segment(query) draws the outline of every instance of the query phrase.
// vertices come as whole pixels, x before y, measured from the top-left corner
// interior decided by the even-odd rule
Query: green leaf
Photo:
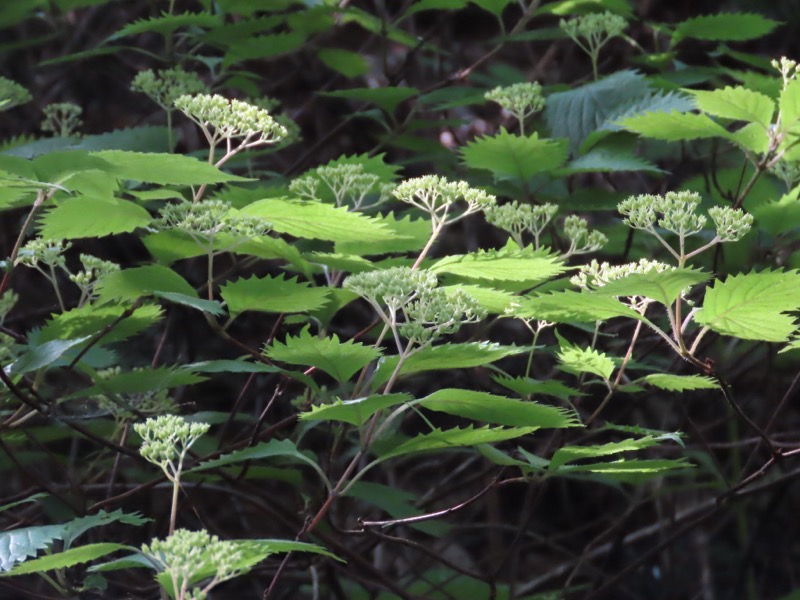
[[[560,467],[569,463],[584,459],[602,457],[630,451],[635,451],[654,446],[660,442],[662,438],[651,436],[646,436],[639,438],[630,438],[617,442],[613,442],[601,445],[587,446],[566,446],[556,450],[551,459],[549,465],[549,470],[556,470]]]
[[[493,14],[499,18],[506,7],[512,0],[471,0],[472,3]]]
[[[206,461],[188,470],[187,472],[196,472],[223,467],[247,461],[258,460],[277,457],[288,458],[317,467],[316,462],[311,452],[307,451],[302,452],[298,450],[294,442],[288,439],[282,440],[273,439],[268,442],[262,442],[254,446],[243,448],[223,455],[218,458]]]
[[[362,425],[375,413],[386,408],[411,401],[413,398],[409,394],[401,393],[393,394],[378,394],[350,400],[338,399],[330,404],[314,405],[310,412],[303,412],[298,415],[299,420],[320,421],[339,421],[348,423],[358,427]]]
[[[84,336],[79,338],[60,340],[53,340],[37,345],[32,345],[28,347],[27,351],[9,366],[7,368],[8,373],[12,375],[22,374],[40,369],[50,365],[59,359],[71,349],[88,340],[90,336]]]
[[[730,276],[724,281],[716,280],[712,286],[706,290],[703,306],[694,316],[696,322],[718,333],[744,339],[778,342],[787,341],[795,330],[794,318],[784,313],[798,310],[800,306],[800,276],[797,271],[763,271]]]
[[[674,111],[669,113],[663,112],[651,112],[636,116],[630,117],[621,120],[617,123],[626,129],[647,137],[668,141],[692,140],[702,138],[716,137],[729,138],[730,134],[720,125],[704,114],[680,113]]]
[[[577,465],[571,465],[562,468],[562,471],[571,473],[578,472],[588,472],[604,476],[623,483],[637,484],[662,475],[671,470],[691,468],[692,464],[682,458],[677,460],[665,459],[630,459],[607,462]]]
[[[155,297],[188,307],[217,316],[225,314],[221,304],[217,301],[201,299],[179,293],[158,291],[153,293]]]
[[[683,268],[658,272],[654,270],[644,273],[635,273],[613,281],[593,292],[597,295],[604,296],[622,297],[641,296],[655,300],[667,306],[671,305],[679,296],[683,290],[697,284],[702,283],[711,278],[712,274],[696,269]]]
[[[318,56],[325,65],[348,78],[354,78],[368,73],[370,69],[369,65],[365,59],[358,53],[343,49],[333,48],[325,48],[318,51]]]
[[[446,256],[432,265],[429,270],[434,273],[447,273],[480,280],[494,280],[524,282],[531,286],[541,283],[566,271],[567,267],[562,264],[559,256],[545,251],[534,251],[531,247],[523,249],[480,250],[472,254]]]
[[[467,293],[475,299],[482,308],[491,314],[503,314],[517,303],[518,297],[508,292],[484,286],[457,284],[459,285],[442,286],[446,294],[450,295],[460,290]]]
[[[800,122],[800,80],[792,79],[780,93],[779,107],[781,116],[781,130],[794,133],[795,135],[799,133],[798,123]]]
[[[527,136],[512,134],[502,128],[497,135],[480,137],[470,142],[462,150],[463,161],[469,168],[490,170],[497,179],[513,179],[522,184],[526,183],[533,175],[559,168],[567,159],[567,146],[563,140],[539,139],[537,132]]]
[[[560,368],[564,371],[577,375],[583,373],[588,373],[596,375],[600,377],[605,381],[609,381],[614,368],[614,364],[613,360],[603,353],[597,350],[590,348],[581,348],[568,342],[559,336],[558,336],[561,343],[558,358],[561,363]]]
[[[311,335],[307,326],[300,333],[297,337],[287,336],[285,343],[275,342],[265,349],[265,353],[270,359],[291,364],[316,367],[324,371],[338,381],[343,382],[349,380],[353,374],[380,356],[380,350],[354,341],[340,342],[338,336],[323,338]]]
[[[727,87],[710,91],[698,90],[687,90],[694,95],[697,108],[706,113],[714,116],[733,120],[757,123],[764,128],[768,128],[772,121],[772,117],[775,110],[775,104],[770,98],[760,93],[740,86],[734,87]]]
[[[225,173],[214,166],[194,158],[177,154],[126,152],[119,150],[106,150],[93,153],[89,156],[100,158],[111,166],[106,170],[120,179],[168,185],[192,185],[209,184],[234,181],[249,181],[249,179]]]
[[[378,215],[373,218],[393,233],[395,237],[376,241],[362,241],[340,242],[335,245],[337,252],[361,256],[380,255],[392,253],[403,253],[421,250],[431,236],[431,224],[429,220],[420,218],[412,220],[410,213],[406,213],[403,217],[398,219],[393,212],[386,215]]]
[[[469,2],[469,0],[420,0],[416,2],[404,13],[403,18],[404,19],[418,12],[429,10],[458,10],[464,8]]]
[[[524,436],[535,431],[538,427],[489,428],[491,427],[475,428],[471,426],[462,429],[458,428],[445,430],[437,429],[425,434],[420,434],[413,438],[392,447],[385,452],[379,454],[379,459],[383,461],[405,455],[429,451],[472,446],[503,441]]]
[[[742,41],[760,38],[770,32],[781,23],[755,13],[718,13],[718,14],[694,17],[677,24],[674,30],[672,40],[673,45],[684,38],[691,38],[714,41]]]
[[[186,280],[170,269],[156,265],[137,267],[109,273],[105,275],[99,280],[95,289],[99,297],[98,302],[102,304],[113,302],[123,302],[135,300],[140,297],[151,295],[157,292],[171,292],[198,299],[198,294]]]
[[[519,300],[518,306],[513,308],[513,314],[519,318],[543,320],[559,323],[568,323],[572,322],[589,323],[597,321],[604,321],[617,317],[625,317],[640,320],[644,319],[641,315],[628,306],[612,297],[600,295],[593,292],[580,292],[573,290],[563,290],[544,295],[523,298]]]
[[[227,305],[228,309],[233,317],[249,310],[264,312],[291,313],[312,311],[318,309],[325,304],[328,298],[328,289],[324,287],[312,287],[309,283],[299,282],[297,278],[287,279],[283,273],[280,277],[267,276],[263,278],[252,277],[248,279],[239,279],[228,283],[219,290]]]
[[[5,573],[0,574],[0,576],[13,576],[44,572],[56,569],[68,568],[77,565],[86,563],[116,551],[124,549],[131,550],[130,546],[114,543],[96,543],[74,548],[58,553],[31,560],[17,566]]]
[[[108,42],[128,36],[154,32],[165,36],[181,28],[197,28],[212,29],[223,24],[220,16],[204,12],[196,13],[188,12],[177,14],[169,14],[164,12],[159,16],[137,20],[126,25],[108,38]]]
[[[39,335],[39,341],[44,342],[60,339],[84,338],[97,334],[107,326],[118,320],[125,310],[123,307],[110,305],[102,306],[87,305],[72,309],[63,313],[54,314],[50,320],[43,326]],[[162,316],[162,309],[155,305],[145,305],[135,310],[128,318],[122,320],[107,334],[103,337],[100,343],[105,344],[116,342],[141,332],[156,323]]]
[[[2,512],[23,504],[34,502],[49,496],[50,495],[46,493],[42,492],[41,493],[37,493],[27,497],[21,500],[16,501],[0,506],[0,512]]]
[[[94,515],[77,518],[62,524],[26,527],[3,532],[0,532],[0,571],[8,571],[16,564],[36,555],[39,550],[49,547],[54,540],[63,540],[64,545],[67,549],[76,538],[89,529],[115,522],[138,526],[148,521],[135,514],[125,514],[120,509],[111,513],[101,511]]]
[[[397,237],[391,230],[379,221],[358,213],[348,212],[346,207],[337,208],[331,205],[319,202],[295,200],[280,198],[270,198],[254,202],[240,211],[240,215],[245,215],[261,217],[270,223],[275,231],[302,238],[328,240],[339,243],[346,242],[374,242]]]
[[[383,87],[381,88],[353,88],[328,92],[320,92],[319,95],[327,97],[347,99],[375,104],[386,112],[392,114],[400,103],[415,96],[418,92],[417,88],[403,87]]]
[[[447,388],[439,390],[420,400],[419,405],[427,409],[487,423],[499,425],[544,428],[561,428],[578,426],[579,423],[574,412],[555,407],[528,401],[523,401],[479,391]]]
[[[696,375],[677,375],[665,373],[654,373],[637,380],[637,382],[643,382],[664,390],[681,392],[689,390],[704,389],[717,389],[719,386],[715,380],[709,377]]]
[[[86,397],[101,394],[135,394],[199,383],[206,380],[207,378],[196,374],[185,368],[153,367],[143,367],[135,370],[117,373],[106,378],[98,380],[96,384],[72,394],[68,398]]]
[[[562,168],[558,170],[558,174],[563,176],[588,172],[607,172],[642,171],[656,174],[664,172],[647,160],[634,155],[632,152],[609,146],[597,146],[571,161]]]
[[[508,346],[487,342],[473,342],[471,343],[449,344],[437,346],[430,346],[411,355],[403,364],[400,371],[400,375],[406,375],[433,370],[444,370],[476,367],[495,362],[503,358],[523,353],[528,351],[528,347]],[[399,360],[399,356],[385,356],[380,360],[372,382],[372,386],[379,386],[387,382]]]
[[[70,239],[90,237],[101,237],[117,233],[130,232],[138,228],[147,226],[152,220],[148,211],[132,202],[113,198],[106,200],[85,197],[67,199],[58,206],[48,211],[41,220],[40,233],[43,237],[53,239]]]
[[[569,387],[557,380],[553,379],[542,381],[531,378],[523,377],[511,378],[503,376],[495,375],[491,378],[500,385],[515,392],[520,396],[541,395],[551,396],[566,401],[583,394],[577,390]]]

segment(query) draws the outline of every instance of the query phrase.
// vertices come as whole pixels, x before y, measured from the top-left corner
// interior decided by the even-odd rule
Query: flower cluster
[[[398,199],[420,209],[430,215],[434,229],[438,228],[446,223],[452,223],[465,216],[492,206],[496,203],[496,198],[479,189],[473,188],[463,181],[450,181],[443,177],[432,175],[427,175],[421,177],[405,180],[394,189],[393,195]],[[451,206],[462,198],[467,204],[467,210],[456,218],[448,218]]]
[[[104,275],[120,270],[120,266],[115,263],[101,259],[91,255],[81,254],[80,259],[83,266],[83,270],[75,274],[70,274],[69,279],[81,289],[81,298],[78,304],[82,304],[91,298],[95,284]]]
[[[205,243],[213,243],[214,237],[221,233],[229,234],[238,238],[252,238],[266,235],[270,229],[270,225],[261,218],[245,215],[237,215],[230,202],[218,200],[206,200],[195,203],[185,202],[165,205],[161,210],[158,218],[154,220],[152,225],[157,229],[176,229],[186,232],[197,241],[201,240]]]
[[[153,418],[149,418],[143,423],[134,424],[134,429],[143,441],[139,451],[142,457],[161,468],[169,479],[174,482],[179,476],[185,456],[189,449],[211,426],[206,423],[191,423],[176,415],[164,415]]]
[[[700,203],[700,194],[693,192],[669,192],[663,196],[657,195],[642,195],[629,197],[618,205],[619,212],[625,216],[624,222],[632,228],[644,230],[656,236],[663,242],[655,229],[656,225],[680,236],[682,249],[684,238],[700,232],[704,227],[707,221],[706,217],[696,213]],[[716,226],[716,235],[711,243],[739,241],[751,229],[753,221],[752,215],[746,214],[741,210],[728,207],[713,207],[707,212]]]
[[[526,232],[533,236],[535,249],[540,247],[540,236],[548,224],[553,218],[559,209],[556,205],[547,203],[542,205],[534,206],[513,201],[500,205],[491,206],[484,210],[487,221],[491,224],[508,232],[519,247],[524,247],[523,236]]]
[[[587,219],[572,215],[566,218],[564,222],[564,230],[567,237],[570,241],[570,245],[565,255],[565,257],[593,252],[599,250],[607,243],[608,239],[604,234],[597,230],[589,230]]]
[[[202,600],[206,598],[209,591],[221,583],[245,573],[246,569],[240,566],[245,557],[238,544],[232,541],[224,541],[204,530],[194,531],[179,529],[164,540],[155,539],[149,544],[142,544],[142,553],[149,557],[162,571],[168,574],[177,598],[196,600]],[[189,589],[192,582],[202,577],[206,573],[212,573],[211,580],[201,588]]]
[[[291,182],[289,189],[298,196],[314,199],[322,199],[319,190],[320,184],[324,184],[330,191],[337,207],[348,205],[352,210],[358,210],[363,207],[368,196],[372,193],[380,190],[380,178],[376,175],[366,172],[363,164],[338,164],[336,165],[319,167],[312,172]]]
[[[542,110],[545,104],[545,99],[542,93],[542,86],[537,82],[523,82],[508,86],[495,88],[485,93],[484,97],[488,100],[498,103],[504,109],[517,118],[520,126],[520,130],[524,132],[524,122],[526,118]]]
[[[4,77],[0,77],[0,110],[7,110],[16,106],[29,102],[32,98],[30,92],[25,88],[19,84],[11,80]]]
[[[229,100],[219,95],[197,94],[199,95],[182,95],[175,100],[174,105],[203,129],[212,145],[223,139],[243,138],[243,144],[251,145],[276,143],[287,135],[287,130],[272,117],[267,110],[236,99]]]
[[[76,104],[70,103],[50,103],[43,110],[44,118],[41,125],[41,131],[50,132],[59,137],[68,137],[74,135],[84,122],[81,120],[82,108]]]
[[[792,80],[795,79],[800,70],[800,65],[798,65],[797,61],[792,60],[782,56],[780,60],[774,59],[771,62],[771,66],[781,73],[783,81],[783,88]]]
[[[20,250],[16,259],[15,264],[19,264],[39,270],[46,274],[41,266],[42,264],[52,270],[57,267],[66,270],[65,259],[63,255],[71,246],[71,243],[60,240],[56,240],[40,238],[35,238],[26,243]]]
[[[581,266],[578,273],[570,278],[570,282],[574,285],[585,290],[590,290],[603,287],[613,281],[635,274],[645,274],[653,271],[660,272],[676,269],[672,266],[661,262],[642,258],[638,261],[620,265],[612,265],[607,262],[598,263],[597,259]],[[628,297],[628,304],[635,310],[643,314],[652,300],[641,296]],[[682,295],[689,291],[685,290]]]
[[[136,92],[144,93],[165,110],[171,111],[175,102],[180,96],[198,94],[202,93],[206,88],[196,73],[187,71],[178,67],[157,71],[149,69],[138,73],[131,83],[131,89]]]
[[[592,13],[567,20],[562,19],[559,23],[560,28],[585,52],[589,55],[592,62],[594,77],[598,78],[597,62],[600,50],[609,40],[622,34],[628,24],[623,17],[608,11],[602,13]]]
[[[443,335],[454,333],[465,323],[476,322],[485,317],[485,312],[474,298],[462,290],[449,292],[437,287],[437,280],[434,274],[405,267],[395,267],[386,269],[356,274],[345,280],[344,287],[360,295],[370,303],[387,326],[394,332],[406,338],[409,342],[421,346],[428,345]]]

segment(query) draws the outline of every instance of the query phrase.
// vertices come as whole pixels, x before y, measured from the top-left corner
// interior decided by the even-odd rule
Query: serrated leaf
[[[265,353],[270,359],[290,364],[316,367],[327,373],[338,381],[343,382],[349,380],[353,374],[380,356],[380,350],[351,340],[340,342],[338,336],[323,338],[311,335],[308,326],[297,337],[287,336],[285,343],[276,341],[265,349]]]
[[[353,88],[328,92],[320,92],[319,95],[327,97],[347,99],[375,104],[386,112],[392,114],[400,103],[415,96],[418,92],[417,88],[403,87],[382,87],[380,88]]]
[[[724,281],[717,280],[707,289],[702,308],[696,312],[694,317],[696,322],[718,333],[744,339],[778,342],[787,341],[795,330],[794,318],[784,313],[800,310],[800,275],[795,271],[764,271],[730,276]]]
[[[111,302],[122,302],[134,300],[140,297],[151,295],[156,292],[167,292],[181,294],[189,297],[198,298],[198,294],[187,281],[175,272],[168,268],[156,265],[131,268],[109,273],[100,278],[95,288],[98,295],[98,303],[103,304]]]
[[[512,134],[501,128],[500,132],[494,136],[484,136],[469,142],[462,150],[462,156],[465,163],[469,168],[490,170],[497,179],[513,179],[522,184],[526,183],[533,175],[559,168],[567,159],[567,147],[563,140],[539,139],[537,132],[527,136]]]
[[[769,130],[756,123],[750,123],[729,134],[728,139],[735,144],[748,151],[755,154],[761,154],[768,152],[770,141],[770,135]]]
[[[657,445],[662,439],[652,436],[645,436],[640,438],[630,438],[617,442],[611,442],[603,445],[583,446],[566,446],[556,450],[551,459],[549,465],[549,470],[556,470],[560,467],[567,464],[578,460],[603,457],[625,452],[639,450]]]
[[[781,119],[781,130],[798,134],[798,123],[800,120],[800,80],[794,79],[789,81],[785,87],[781,90],[779,104]]]
[[[673,44],[682,39],[689,38],[716,41],[742,41],[754,39],[765,36],[781,23],[755,13],[719,13],[717,14],[693,17],[676,25],[673,34]]]
[[[400,376],[432,370],[444,370],[476,367],[495,362],[501,359],[528,351],[528,347],[508,346],[487,342],[473,342],[471,343],[450,344],[428,347],[413,354],[403,363],[400,372]],[[385,356],[380,359],[372,382],[373,386],[379,386],[386,382],[395,368],[399,359],[399,356]]]
[[[226,302],[229,311],[233,317],[247,310],[265,312],[290,313],[313,311],[324,305],[328,297],[328,289],[324,287],[314,287],[305,282],[300,282],[295,278],[287,279],[284,273],[279,277],[267,276],[263,278],[252,277],[248,279],[239,279],[228,283],[220,288],[220,293]]]
[[[206,28],[214,28],[222,24],[221,16],[203,12],[197,13],[188,12],[177,14],[169,14],[163,11],[160,16],[137,20],[126,25],[108,38],[109,41],[132,35],[154,32],[165,36],[181,28],[195,27]]]
[[[467,293],[475,299],[482,308],[491,314],[503,314],[518,301],[518,297],[508,292],[484,286],[457,284],[459,285],[443,286],[442,287],[446,294],[450,295],[458,291],[462,291]]]
[[[379,455],[381,461],[409,454],[438,450],[492,443],[521,437],[535,431],[538,427],[516,427],[504,428],[500,427],[494,428],[489,427],[477,428],[470,426],[462,429],[458,428],[445,430],[437,429],[425,434],[421,434],[402,443]]]
[[[637,380],[637,382],[644,382],[656,387],[664,390],[681,392],[689,390],[704,389],[717,389],[719,386],[715,380],[707,376],[691,375],[677,375],[665,373],[654,373]]]
[[[301,48],[308,38],[305,33],[294,31],[267,35],[250,36],[236,40],[229,44],[222,63],[224,67],[229,67],[243,61],[256,59],[263,60],[293,52]]]
[[[421,250],[431,236],[431,225],[429,220],[420,218],[412,220],[411,216],[408,212],[399,220],[392,211],[387,215],[377,215],[374,219],[383,225],[395,235],[395,237],[378,241],[362,241],[338,242],[335,247],[338,252],[361,256],[380,255],[394,253],[403,253]]]
[[[95,560],[116,551],[124,549],[131,550],[130,546],[114,543],[95,543],[73,548],[62,552],[27,561],[0,575],[6,577],[45,572],[50,570],[67,568]]]
[[[584,154],[567,163],[564,167],[558,170],[559,175],[569,175],[587,172],[607,172],[642,171],[652,173],[662,173],[663,171],[647,160],[636,156],[631,152],[609,147],[596,146]]]
[[[275,231],[302,238],[325,240],[336,242],[374,242],[397,236],[381,222],[358,213],[348,212],[346,207],[337,208],[331,205],[312,201],[291,200],[283,198],[272,198],[254,202],[240,211],[241,215],[261,217],[270,223]]]
[[[339,421],[348,423],[358,427],[362,425],[375,413],[386,408],[411,401],[413,398],[409,394],[401,393],[393,394],[378,394],[350,400],[337,399],[334,403],[313,406],[311,411],[301,413],[297,416],[301,420]]]
[[[84,336],[78,338],[48,341],[38,345],[32,345],[16,360],[10,365],[6,367],[7,373],[11,375],[24,374],[50,365],[59,359],[70,350],[88,340],[91,336]]]
[[[573,412],[559,408],[529,401],[523,401],[479,391],[447,388],[439,390],[420,400],[418,404],[427,409],[490,424],[542,428],[561,428],[578,426],[579,422]]]
[[[117,306],[95,306],[87,305],[54,315],[41,329],[39,337],[40,342],[44,342],[60,339],[68,339],[92,336],[118,319],[124,313],[124,308]],[[162,309],[155,305],[146,305],[137,309],[128,317],[122,320],[107,334],[103,338],[101,343],[106,344],[119,341],[140,332],[154,324],[162,317]]]
[[[223,315],[225,312],[221,305],[218,301],[202,299],[174,292],[165,292],[157,291],[153,293],[155,297],[177,304],[189,307],[202,312],[207,312],[213,315]]]
[[[82,198],[70,198],[47,212],[41,220],[40,233],[43,237],[51,239],[72,239],[90,237],[99,237],[131,231],[148,225],[152,219],[148,211],[132,202],[113,198],[106,200],[84,197]]]
[[[319,470],[313,453],[306,451],[301,452],[291,440],[280,440],[274,439],[267,442],[262,442],[254,446],[243,448],[223,455],[218,458],[206,461],[186,471],[189,472],[197,472],[224,467],[248,461],[260,460],[272,458],[283,458],[307,464]]]
[[[700,270],[684,268],[658,272],[654,270],[644,273],[635,273],[610,282],[606,285],[594,291],[595,295],[604,296],[622,297],[643,296],[669,306],[677,299],[683,290],[697,284],[703,283],[711,278],[712,274]]]
[[[640,483],[662,475],[669,471],[679,469],[692,468],[692,464],[682,458],[677,460],[665,459],[632,459],[598,463],[565,466],[562,470],[570,473],[585,472],[601,475],[621,482],[633,484]]]
[[[562,400],[567,401],[575,397],[583,395],[580,391],[569,387],[557,380],[553,379],[542,381],[530,378],[522,377],[512,378],[496,375],[491,377],[496,383],[516,393],[521,396],[540,395],[552,396]]]
[[[566,271],[567,267],[562,264],[559,256],[526,248],[517,250],[511,249],[480,251],[468,254],[446,256],[435,263],[428,269],[434,273],[448,273],[473,279],[524,282],[531,286],[541,283]]]
[[[36,555],[39,550],[46,548],[55,540],[63,540],[65,547],[69,547],[74,540],[87,530],[114,522],[119,522],[139,526],[148,521],[135,514],[126,514],[119,510],[110,513],[101,511],[94,515],[77,518],[62,524],[26,527],[3,532],[0,532],[0,571],[8,571],[16,564]]]
[[[5,504],[0,507],[0,512],[5,511],[20,505],[32,502],[45,498],[50,495],[46,493],[42,492],[41,493],[37,493],[20,500]]]
[[[605,381],[609,381],[614,368],[614,361],[604,353],[590,347],[584,348],[571,344],[558,335],[561,345],[557,356],[560,362],[560,369],[573,374],[578,375],[582,373],[588,373],[596,375],[600,377]]]
[[[694,96],[697,108],[706,113],[714,116],[729,119],[757,123],[766,129],[771,123],[775,107],[774,103],[769,97],[741,86],[733,87],[728,86],[724,88],[709,91],[701,90],[689,90]]]
[[[471,0],[472,3],[489,12],[499,18],[506,7],[512,0]]]
[[[168,185],[192,185],[209,184],[234,181],[249,181],[249,179],[226,173],[214,166],[194,158],[178,154],[129,152],[120,150],[106,150],[91,153],[90,156],[100,158],[111,166],[105,170],[120,179]]]
[[[599,321],[605,321],[617,317],[625,317],[640,320],[644,319],[641,315],[628,306],[612,297],[600,295],[593,292],[580,292],[573,290],[563,290],[544,295],[523,298],[518,301],[518,306],[513,308],[513,314],[519,318],[543,320],[559,323],[579,322],[584,323]]]
[[[196,374],[185,368],[151,367],[144,367],[136,370],[117,373],[100,380],[92,386],[71,394],[68,398],[76,398],[110,393],[115,394],[134,394],[200,383],[208,378]]]
[[[729,138],[729,133],[724,128],[704,114],[680,113],[674,112],[651,112],[619,120],[618,124],[624,128],[643,136],[668,141],[692,140],[703,138],[716,137]]]

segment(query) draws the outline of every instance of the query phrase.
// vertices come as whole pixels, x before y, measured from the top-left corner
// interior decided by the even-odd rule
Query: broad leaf
[[[545,428],[558,428],[571,427],[579,425],[574,413],[560,408],[528,401],[523,401],[483,392],[460,389],[441,389],[418,401],[419,405],[427,409],[445,413],[481,422],[499,425]]]
[[[138,228],[147,226],[151,220],[150,214],[143,208],[129,201],[112,198],[105,200],[93,198],[70,198],[46,213],[41,221],[40,232],[43,237],[53,239],[70,239],[90,237],[102,237],[108,235],[132,231]]]
[[[565,401],[570,400],[571,398],[584,395],[579,391],[569,387],[555,379],[551,379],[544,381],[540,381],[532,378],[522,377],[512,378],[496,375],[491,378],[498,384],[516,393],[521,396],[544,395],[558,398]]]
[[[296,278],[288,279],[283,274],[279,277],[267,276],[263,278],[252,277],[248,279],[239,279],[228,283],[219,290],[227,305],[229,311],[233,317],[247,310],[263,312],[290,313],[312,311],[318,309],[326,303],[328,298],[328,289],[324,287],[314,287],[305,282],[299,282]]]
[[[156,292],[167,292],[181,294],[189,297],[198,298],[198,294],[187,281],[175,272],[168,268],[156,265],[137,267],[109,273],[100,278],[95,288],[98,295],[100,304],[112,302],[122,302],[135,300],[140,297],[152,295]]]
[[[143,367],[133,370],[114,374],[100,380],[94,385],[74,393],[67,398],[90,396],[100,394],[134,394],[194,384],[204,381],[205,377],[195,374],[186,368],[150,367]]]
[[[503,314],[517,303],[519,297],[505,291],[499,290],[486,286],[457,284],[449,286],[441,286],[449,296],[459,290],[467,293],[475,299],[482,308],[491,314]]]
[[[706,389],[717,389],[719,386],[717,382],[710,377],[695,375],[678,375],[666,373],[655,373],[646,376],[637,381],[647,383],[655,387],[669,391],[676,391],[680,392],[689,390]]]
[[[730,276],[724,281],[718,280],[706,291],[703,306],[695,315],[695,320],[700,324],[721,334],[746,339],[779,342],[787,341],[795,330],[794,318],[785,313],[800,310],[800,274],[796,271],[764,271]]]
[[[499,133],[492,137],[484,136],[470,142],[461,150],[464,161],[469,168],[490,170],[498,179],[511,178],[522,184],[526,183],[534,174],[550,171],[559,167],[567,160],[567,145],[561,140],[539,139],[537,132],[525,137],[509,133],[502,128]]]
[[[276,341],[265,349],[265,353],[270,359],[291,364],[316,367],[324,371],[337,380],[343,382],[349,380],[353,374],[380,356],[380,350],[354,341],[341,342],[335,334],[330,337],[322,338],[310,335],[308,326],[295,337],[287,336],[285,343]]]
[[[364,424],[372,415],[381,410],[414,400],[411,395],[401,393],[393,394],[380,394],[349,400],[338,399],[330,404],[314,405],[310,412],[303,412],[298,415],[299,419],[304,420],[339,421],[348,423],[358,427]]]
[[[186,471],[189,472],[197,472],[224,467],[248,461],[260,460],[272,458],[281,458],[310,465],[319,472],[319,467],[313,454],[308,451],[301,452],[291,440],[280,440],[274,439],[267,442],[262,442],[254,446],[248,447],[225,454],[215,459],[204,462]]]
[[[63,340],[67,339],[82,338],[96,334],[113,323],[118,322],[102,339],[101,343],[106,344],[122,340],[138,333],[158,322],[162,316],[162,309],[155,305],[144,305],[137,309],[127,318],[119,320],[124,311],[123,307],[111,305],[97,306],[87,304],[82,307],[72,309],[62,313],[54,314],[51,319],[44,324],[39,335],[39,341],[44,342],[59,339]]]
[[[692,140],[702,138],[718,137],[729,138],[729,133],[723,127],[704,114],[680,113],[674,112],[652,112],[619,120],[618,124],[626,129],[647,137],[668,141]]]
[[[744,87],[728,87],[711,91],[697,90],[689,90],[694,95],[697,108],[706,113],[714,116],[729,119],[756,123],[766,128],[771,124],[775,106],[773,101],[768,97],[758,92],[752,91]]]
[[[457,428],[445,430],[437,429],[425,434],[421,434],[397,445],[393,445],[384,452],[379,453],[379,459],[382,461],[409,454],[477,445],[498,442],[521,437],[535,431],[538,427],[527,427],[493,428],[489,427],[477,428],[470,427],[464,428]]]
[[[643,296],[669,306],[678,298],[682,291],[694,285],[705,282],[713,276],[709,273],[699,270],[683,268],[658,272],[654,270],[644,273],[635,273],[613,281],[595,291],[595,295],[619,297]]]
[[[755,13],[717,13],[719,14],[708,15],[691,18],[676,25],[673,33],[672,44],[685,38],[692,38],[715,41],[742,41],[754,39],[764,36],[778,26],[779,22]]]
[[[641,315],[628,306],[612,297],[600,295],[593,292],[579,292],[572,290],[564,290],[545,295],[521,298],[517,306],[513,308],[513,314],[519,318],[543,320],[559,323],[604,321],[617,317],[625,317],[639,320],[643,320]]]
[[[568,342],[559,336],[561,347],[557,355],[561,363],[560,368],[565,371],[577,375],[584,373],[588,373],[596,375],[608,382],[614,369],[614,361],[605,354],[597,350],[590,348],[581,348]]]
[[[473,279],[524,282],[530,286],[540,283],[565,272],[567,268],[562,264],[559,256],[528,248],[524,249],[481,250],[472,254],[446,256],[432,265],[429,270],[434,273],[447,273]]]
[[[111,166],[106,170],[120,179],[168,185],[196,185],[235,181],[249,181],[249,179],[225,173],[212,165],[194,158],[177,154],[127,152],[118,150],[106,150],[93,153],[89,156],[100,158]]]
[[[323,48],[318,53],[318,57],[326,66],[350,79],[364,75],[369,72],[370,66],[361,54],[348,50],[336,48]]]
[[[420,218],[412,220],[411,214],[407,213],[399,220],[393,212],[386,215],[379,215],[373,218],[389,229],[396,237],[375,241],[364,241],[338,242],[335,247],[338,252],[363,256],[411,252],[421,250],[431,236],[431,224],[429,220]]]
[[[225,312],[220,302],[213,300],[200,299],[196,297],[174,292],[160,291],[156,291],[153,295],[158,298],[165,300],[169,302],[181,305],[214,315],[223,315]]]
[[[398,237],[387,227],[379,221],[354,212],[348,212],[346,207],[337,208],[331,205],[313,201],[291,200],[283,198],[272,198],[254,202],[240,211],[240,215],[245,215],[261,217],[270,223],[275,231],[302,238],[326,240],[337,242],[373,242]]]
[[[58,553],[27,561],[0,575],[1,576],[13,576],[44,572],[56,569],[62,569],[92,561],[116,551],[125,549],[131,550],[130,546],[114,543],[97,543],[77,547]]]
[[[508,346],[487,342],[474,342],[472,343],[449,344],[428,347],[415,353],[404,362],[400,371],[400,376],[427,371],[477,367],[497,361],[503,358],[529,351],[527,347]],[[399,360],[398,356],[386,356],[381,358],[373,378],[372,386],[378,386],[386,383],[396,367]]]
[[[79,338],[48,341],[38,345],[34,344],[30,345],[26,351],[15,361],[10,365],[6,367],[7,372],[14,375],[27,373],[50,365],[59,359],[70,350],[88,340],[90,336],[77,337]]]

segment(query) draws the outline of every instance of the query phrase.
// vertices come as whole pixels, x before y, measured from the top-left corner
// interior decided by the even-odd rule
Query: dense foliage
[[[798,551],[795,543],[796,409],[800,274],[795,270],[800,208],[800,66],[761,44],[787,23],[734,6],[717,14],[660,15],[627,0],[419,0],[387,5],[332,0],[115,2],[108,0],[41,0],[0,6],[7,77],[0,79],[0,217],[4,219],[0,305],[0,472],[0,586],[2,597],[161,598],[335,598],[796,597]]]

